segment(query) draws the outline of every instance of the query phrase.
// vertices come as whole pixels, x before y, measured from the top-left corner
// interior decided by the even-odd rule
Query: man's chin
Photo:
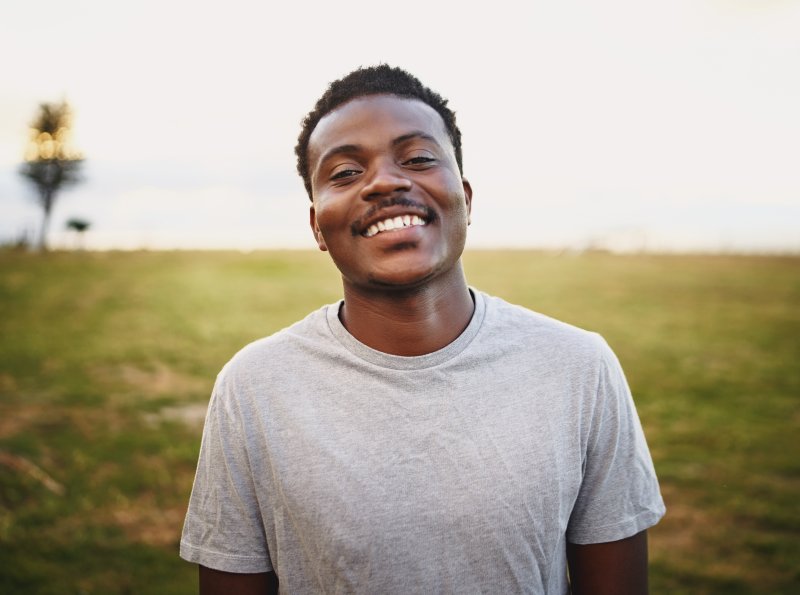
[[[436,276],[436,270],[426,269],[428,270],[418,271],[406,270],[388,273],[389,272],[378,272],[370,273],[367,278],[368,282],[371,287],[397,291],[418,289],[426,284]]]
[[[440,274],[442,269],[441,265],[426,259],[403,258],[391,263],[385,261],[384,266],[378,266],[366,271],[360,282],[352,284],[367,289],[386,291],[402,291],[419,289],[432,281]]]
[[[447,277],[449,268],[458,268],[458,259],[453,262],[443,254],[434,254],[424,251],[412,251],[408,251],[395,253],[394,257],[389,256],[377,262],[373,261],[371,266],[362,271],[362,275],[355,277],[349,277],[350,285],[367,290],[403,292],[417,290],[425,287],[436,281],[441,277]]]

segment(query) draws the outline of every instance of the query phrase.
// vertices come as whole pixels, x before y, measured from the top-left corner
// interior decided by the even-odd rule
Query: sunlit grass
[[[2,252],[0,262],[0,592],[73,593],[190,593],[196,590],[195,568],[177,559],[177,542],[196,461],[202,412],[217,371],[243,344],[282,328],[340,295],[338,276],[325,255],[310,252],[256,253],[53,253],[45,256]],[[652,593],[798,593],[800,463],[797,456],[800,384],[800,259],[755,257],[566,255],[524,252],[475,252],[464,258],[470,284],[573,324],[601,332],[619,355],[633,390],[667,499],[668,515],[651,533]]]

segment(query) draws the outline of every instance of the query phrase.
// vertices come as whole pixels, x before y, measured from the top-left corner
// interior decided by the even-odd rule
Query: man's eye
[[[362,172],[358,170],[354,169],[343,169],[337,171],[331,176],[331,180],[335,180],[342,179],[356,175]]]
[[[404,162],[405,165],[419,165],[431,163],[435,161],[434,157],[424,156],[416,156]]]

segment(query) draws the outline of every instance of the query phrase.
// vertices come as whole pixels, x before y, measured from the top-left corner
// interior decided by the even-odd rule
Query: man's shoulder
[[[537,311],[523,305],[511,303],[499,297],[483,294],[486,301],[487,316],[493,325],[517,332],[526,333],[542,333],[560,336],[579,341],[595,342],[598,336],[595,332],[587,330]]]
[[[320,347],[324,343],[330,341],[330,333],[328,329],[327,312],[332,305],[326,305],[310,313],[302,319],[272,334],[253,341],[242,348],[227,362],[220,374],[227,375],[269,368],[274,369],[283,365],[287,365]]]
[[[569,353],[575,356],[584,356],[594,360],[608,347],[604,339],[596,332],[587,330],[521,305],[511,303],[499,297],[483,294],[486,301],[486,319],[489,329],[490,339],[508,344],[543,351],[557,352],[561,354]]]

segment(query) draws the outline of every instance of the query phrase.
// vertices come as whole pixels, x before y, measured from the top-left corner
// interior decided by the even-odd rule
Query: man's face
[[[452,269],[463,252],[471,205],[471,187],[460,175],[453,148],[442,119],[436,111],[421,101],[390,95],[371,95],[354,99],[335,109],[320,120],[310,138],[308,150],[312,190],[311,225],[320,249],[329,251],[347,286],[369,288],[409,288],[421,285]]]

